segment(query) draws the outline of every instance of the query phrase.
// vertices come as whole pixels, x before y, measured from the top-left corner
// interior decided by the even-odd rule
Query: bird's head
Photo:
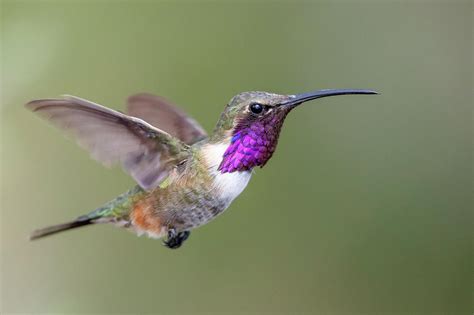
[[[219,168],[222,173],[249,170],[256,166],[262,167],[271,157],[276,147],[281,127],[288,113],[296,107],[305,102],[319,98],[331,96],[351,94],[378,94],[370,90],[350,90],[341,89],[337,90],[321,90],[313,92],[293,95],[281,95],[272,93],[255,91],[241,93],[233,97],[222,113],[210,141],[224,143],[228,145]]]

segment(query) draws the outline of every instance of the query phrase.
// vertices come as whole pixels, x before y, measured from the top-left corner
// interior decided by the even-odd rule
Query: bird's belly
[[[189,230],[205,224],[227,209],[232,202],[246,187],[251,177],[251,171],[247,171],[228,173],[222,173],[217,169],[227,146],[219,145],[210,147],[205,154],[204,162],[199,170],[189,173],[181,177],[178,176],[171,180],[168,186],[155,190],[134,204],[130,217],[132,228],[139,234],[145,233],[149,236],[156,238],[164,236],[171,227],[178,232]]]
[[[173,218],[170,225],[178,231],[183,231],[195,228],[205,224],[224,211],[230,204],[209,195],[202,195],[200,198],[191,204],[173,212]]]
[[[216,174],[213,179],[211,185],[206,185],[205,189],[200,190],[192,189],[184,192],[183,196],[178,199],[183,200],[188,201],[181,204],[181,209],[173,209],[173,225],[176,230],[187,230],[195,228],[208,222],[228,208],[232,202],[245,188],[251,176],[251,172],[236,172],[234,173]]]

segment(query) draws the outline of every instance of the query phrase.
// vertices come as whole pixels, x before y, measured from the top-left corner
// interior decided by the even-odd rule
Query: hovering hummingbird
[[[233,200],[242,192],[249,182],[254,167],[263,167],[274,154],[282,125],[288,113],[302,103],[324,97],[349,94],[378,94],[370,90],[336,89],[293,95],[282,95],[265,92],[244,92],[233,97],[223,111],[212,134],[208,136],[199,124],[164,98],[148,94],[137,94],[129,98],[127,115],[75,96],[65,96],[60,99],[43,99],[29,102],[26,107],[73,135],[81,146],[88,150],[94,158],[107,166],[121,164],[124,170],[135,179],[138,185],[95,210],[72,221],[36,230],[31,235],[32,240],[63,231],[97,223],[108,223],[131,230],[139,235],[145,234],[153,238],[166,238],[162,243],[171,249],[179,248],[190,235],[190,230],[205,224],[227,209]]]

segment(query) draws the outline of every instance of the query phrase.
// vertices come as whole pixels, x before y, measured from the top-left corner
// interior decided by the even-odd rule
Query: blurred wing
[[[128,101],[128,115],[140,118],[153,125],[167,132],[173,136],[179,139],[183,142],[190,145],[195,143],[207,137],[207,134],[203,128],[193,119],[184,112],[178,108],[169,101],[162,97],[144,93],[129,96]]]
[[[152,126],[141,119],[128,116],[116,111],[83,99],[71,96],[66,96],[62,99],[53,99],[35,100],[25,105],[29,109],[50,121],[57,126],[72,133],[80,145],[91,153],[92,157],[108,166],[120,163],[126,172],[134,178],[142,188],[149,190],[157,187],[175,165],[188,157],[188,146],[165,132]]]

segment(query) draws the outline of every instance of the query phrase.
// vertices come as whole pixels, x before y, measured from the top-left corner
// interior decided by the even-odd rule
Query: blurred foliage
[[[1,1],[2,88],[1,111],[1,313],[155,313],[159,314],[228,313],[382,313],[439,314],[472,313],[472,2],[468,1],[331,2],[263,2],[57,1],[29,1]],[[265,90],[280,93],[298,93],[321,88],[371,88],[382,92],[381,97],[351,96],[317,100],[301,107],[287,118],[276,154],[263,170],[258,169],[247,189],[223,216],[195,231],[181,250],[169,251],[159,241],[141,238],[110,226],[94,226],[31,243],[26,237],[34,228],[71,219],[94,208],[133,185],[133,181],[117,169],[110,171],[91,160],[85,152],[21,106],[31,99],[73,94],[122,110],[127,96],[143,90],[171,98],[211,131],[225,103],[238,91]]]

